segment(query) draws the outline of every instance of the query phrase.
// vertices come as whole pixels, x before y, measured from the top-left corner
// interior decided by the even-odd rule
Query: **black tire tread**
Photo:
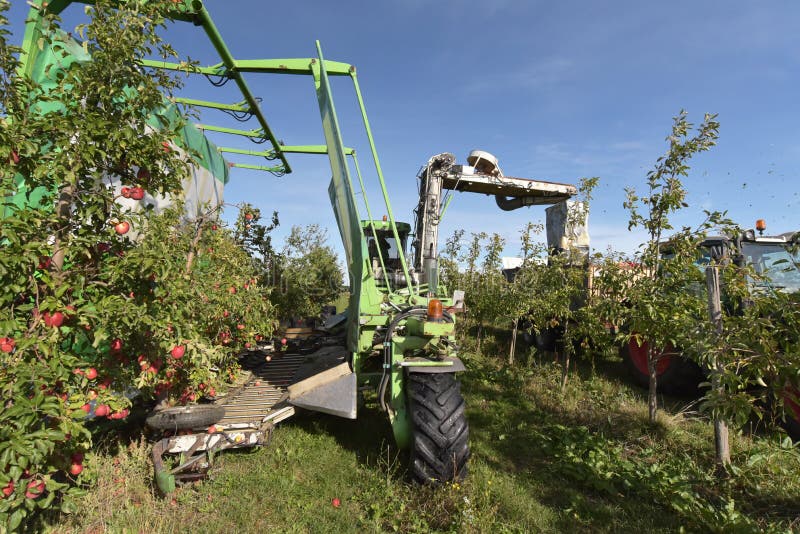
[[[422,484],[439,483],[463,479],[467,473],[466,463],[470,455],[468,443],[469,430],[465,410],[465,404],[460,391],[460,385],[453,373],[410,373],[407,379],[407,392],[413,432],[411,454],[411,470],[414,480]]]
[[[217,422],[223,418],[225,414],[224,407],[212,404],[200,404],[168,408],[151,413],[146,420],[146,424],[150,427],[157,430],[181,430],[207,427]]]

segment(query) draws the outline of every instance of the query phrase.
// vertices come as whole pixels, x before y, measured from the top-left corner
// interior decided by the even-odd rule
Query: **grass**
[[[462,483],[434,489],[407,484],[403,456],[394,448],[388,420],[369,399],[361,409],[356,422],[310,413],[281,424],[267,448],[220,455],[211,480],[181,488],[169,499],[156,498],[152,488],[148,446],[143,440],[89,459],[98,484],[87,493],[80,513],[55,519],[48,528],[54,532],[207,532],[215,530],[313,532],[673,532],[684,527],[690,531],[785,530],[800,526],[800,454],[774,434],[756,437],[733,435],[736,469],[727,481],[714,477],[711,425],[691,408],[691,399],[668,399],[656,426],[649,425],[643,392],[629,386],[622,376],[620,362],[603,362],[594,373],[588,365],[574,371],[564,395],[559,388],[560,368],[531,358],[509,370],[496,358],[467,354],[469,371],[462,376],[470,423],[472,456],[469,477]],[[341,507],[331,505],[334,498],[340,499]]]

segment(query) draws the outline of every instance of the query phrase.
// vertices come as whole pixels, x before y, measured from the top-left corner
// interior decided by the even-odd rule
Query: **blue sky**
[[[766,218],[769,233],[798,229],[800,149],[798,90],[800,86],[800,3],[792,1],[563,1],[555,2],[511,0],[296,1],[278,4],[239,0],[205,2],[236,58],[313,57],[315,39],[321,40],[326,58],[356,65],[397,220],[409,220],[416,201],[416,173],[432,154],[449,151],[463,162],[471,148],[495,153],[507,175],[571,183],[586,175],[601,177],[591,208],[590,227],[593,249],[632,251],[643,236],[626,231],[628,216],[622,206],[625,187],[643,188],[645,175],[665,149],[672,117],[683,107],[697,124],[705,112],[718,113],[721,126],[719,146],[695,159],[687,183],[690,207],[674,219],[675,224],[697,224],[704,210],[726,210],[739,224],[751,228],[756,218]],[[294,172],[284,177],[236,169],[225,192],[228,203],[249,201],[266,211],[279,210],[282,223],[278,238],[288,232],[292,224],[318,223],[329,229],[332,244],[341,249],[326,189],[331,174],[326,158],[319,156],[289,155]],[[308,77],[248,76],[252,91],[263,98],[263,109],[277,137],[289,144],[323,144],[313,84]],[[541,206],[501,213],[490,197],[460,194],[451,205],[440,235],[449,235],[454,230],[501,232],[508,240],[507,255],[518,252],[517,232],[527,221],[542,222],[545,212]],[[345,143],[358,149],[363,170],[372,170],[352,88],[348,79],[332,80]],[[201,31],[189,24],[175,24],[166,35],[181,52],[206,65],[217,62]],[[185,95],[231,102],[239,99],[231,90],[214,90],[202,79],[188,83]],[[19,43],[26,7],[22,1],[12,1],[11,22]],[[374,214],[382,216],[374,173],[367,172]],[[227,125],[226,115],[205,114],[202,121]],[[246,140],[213,138],[221,144],[249,148]]]

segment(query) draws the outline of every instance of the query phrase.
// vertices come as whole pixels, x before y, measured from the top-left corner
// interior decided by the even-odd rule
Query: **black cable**
[[[230,81],[231,77],[227,74],[219,75],[215,78],[208,74],[203,74],[209,82],[216,87],[221,87]]]

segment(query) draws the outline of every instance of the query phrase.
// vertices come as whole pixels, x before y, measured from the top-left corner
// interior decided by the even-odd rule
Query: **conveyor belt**
[[[216,426],[226,429],[249,428],[258,428],[267,421],[276,423],[293,415],[295,409],[286,402],[288,396],[287,387],[292,383],[298,369],[308,356],[296,354],[287,354],[283,355],[273,355],[270,362],[265,361],[250,369],[252,375],[244,385],[230,396],[218,401],[225,409],[225,416]]]

